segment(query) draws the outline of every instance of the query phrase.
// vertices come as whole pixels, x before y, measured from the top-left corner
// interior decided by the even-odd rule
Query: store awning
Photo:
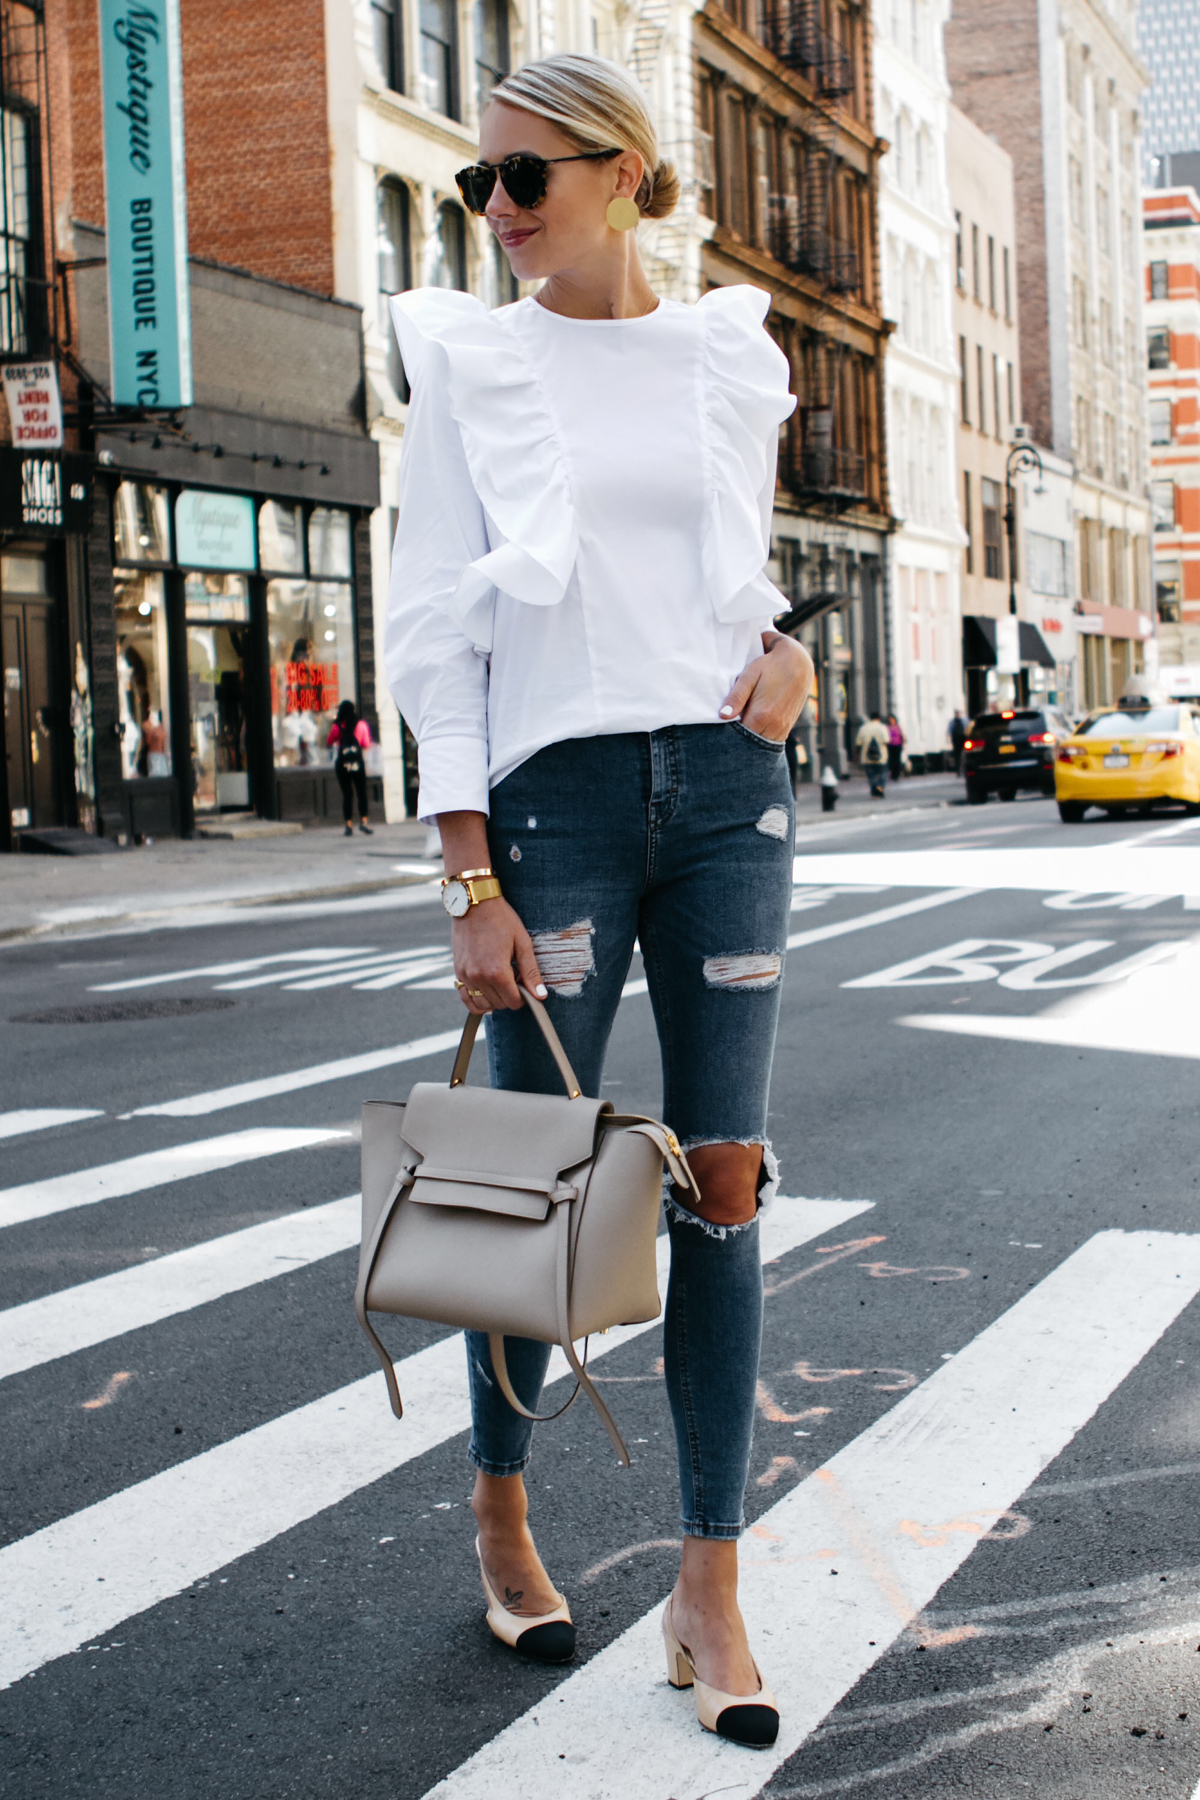
[[[1045,668],[1055,669],[1056,660],[1046,644],[1038,628],[1030,622],[1019,621],[1019,646],[1022,665],[1029,664],[1037,664]]]
[[[994,618],[984,615],[963,615],[963,664],[965,668],[994,668],[997,660],[996,645],[996,622]]]

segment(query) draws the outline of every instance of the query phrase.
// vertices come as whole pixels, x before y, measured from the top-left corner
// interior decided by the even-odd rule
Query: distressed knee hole
[[[581,993],[585,980],[595,969],[593,948],[594,928],[591,920],[583,919],[557,931],[537,931],[530,934],[540,973],[547,986],[561,997],[576,997]]]
[[[782,841],[788,837],[790,829],[790,818],[785,808],[777,804],[766,809],[756,822],[756,830],[763,835]]]
[[[703,974],[707,987],[735,990],[747,990],[769,988],[779,983],[783,964],[782,953],[731,953],[707,958],[703,964]]]
[[[522,853],[519,847],[515,844],[511,846],[509,853],[510,860],[515,863],[519,862],[522,858]]]

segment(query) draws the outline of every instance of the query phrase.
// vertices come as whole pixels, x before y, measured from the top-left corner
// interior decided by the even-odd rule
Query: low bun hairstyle
[[[656,133],[642,90],[625,70],[609,60],[585,54],[562,53],[529,63],[502,79],[492,90],[490,98],[546,119],[557,127],[573,146],[582,151],[617,147],[640,154],[647,170],[634,198],[643,218],[660,219],[672,213],[680,198],[680,184],[674,165],[659,157]]]

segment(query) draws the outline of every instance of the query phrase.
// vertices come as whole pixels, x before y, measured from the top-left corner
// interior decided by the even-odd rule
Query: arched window
[[[463,290],[467,289],[466,268],[466,240],[465,219],[462,209],[453,202],[445,201],[438,207],[428,278],[431,285]]]
[[[377,258],[380,323],[388,348],[388,377],[401,400],[407,400],[408,390],[387,302],[389,296],[412,287],[410,215],[409,191],[404,183],[388,177],[377,188]]]
[[[510,70],[510,60],[507,0],[476,0],[474,11],[474,48],[476,71],[477,103],[481,114],[493,88]]]

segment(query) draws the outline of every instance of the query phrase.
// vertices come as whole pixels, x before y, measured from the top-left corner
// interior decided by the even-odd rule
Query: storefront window
[[[197,811],[244,808],[249,804],[249,778],[246,755],[245,667],[250,625],[248,582],[240,575],[188,573],[185,578],[185,603],[193,795]]]
[[[300,767],[326,760],[325,740],[341,699],[356,699],[351,589],[347,582],[275,580],[268,582],[267,599],[274,759],[276,768]]]
[[[351,574],[351,542],[349,513],[319,506],[310,515],[308,532],[309,570],[314,577],[328,577],[348,579]]]
[[[304,574],[302,510],[300,506],[268,500],[259,508],[259,565],[265,570],[299,574]]]
[[[124,563],[162,563],[170,560],[169,507],[167,490],[125,480],[119,485],[114,501],[115,560]]]
[[[121,761],[125,780],[172,775],[167,674],[167,644],[164,578],[161,574],[118,570],[114,572]]]

